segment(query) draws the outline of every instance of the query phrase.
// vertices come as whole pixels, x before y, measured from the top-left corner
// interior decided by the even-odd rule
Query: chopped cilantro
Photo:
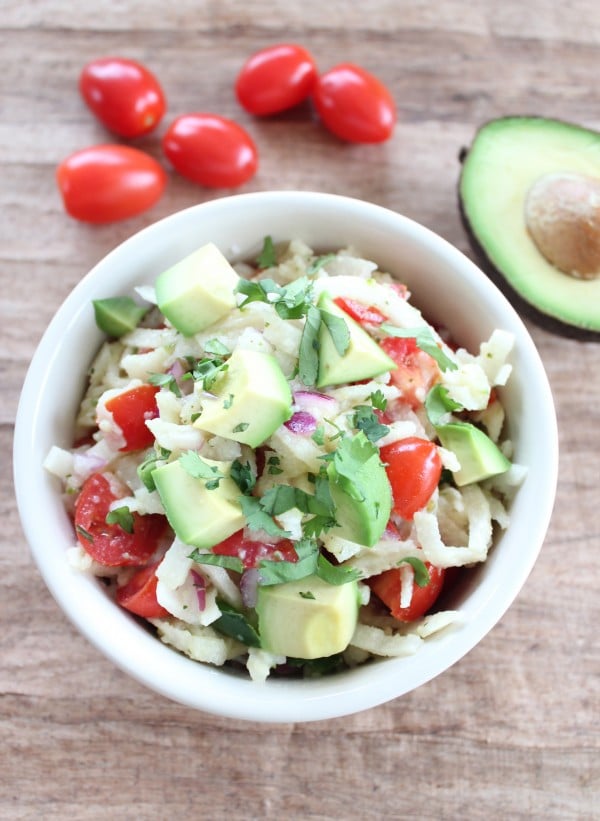
[[[344,319],[320,308],[321,321],[327,329],[331,337],[337,352],[340,356],[344,356],[349,348],[350,340],[350,333],[347,325]]]
[[[244,495],[238,498],[249,529],[256,531],[263,531],[272,536],[290,537],[290,533],[281,528],[274,520],[272,516],[263,509],[261,505],[261,500],[255,497]]]
[[[299,596],[303,598],[304,599],[311,600],[315,600],[315,594],[310,591],[299,591]]]
[[[210,465],[205,461],[194,451],[189,450],[179,457],[179,461],[188,474],[195,478],[205,480],[205,486],[207,490],[215,489],[219,486],[219,482],[224,478],[224,474],[220,473],[216,465]]]
[[[324,429],[323,425],[319,425],[314,432],[311,437],[316,444],[320,446],[324,445],[325,436]]]
[[[322,255],[314,258],[307,268],[307,274],[311,276],[315,274],[331,261],[336,258],[336,254],[332,253]]]
[[[400,328],[388,323],[383,323],[380,327],[382,331],[393,337],[406,338],[414,338],[416,342],[417,347],[431,356],[437,363],[443,371],[448,370],[456,370],[458,367],[456,363],[442,351],[433,335],[431,329],[427,326],[412,328]]]
[[[249,621],[244,614],[240,612],[223,600],[219,599],[217,603],[221,612],[221,616],[210,625],[223,634],[234,638],[247,646],[260,647],[260,638],[256,629]]]
[[[234,399],[234,394],[230,393],[228,397],[223,401],[223,407],[224,409],[228,409],[232,407]]]
[[[228,348],[216,338],[204,342],[204,350],[206,353],[211,354],[218,356],[227,356],[231,354]]]
[[[259,565],[259,585],[268,586],[302,579],[314,574],[317,568],[319,549],[317,543],[310,539],[301,539],[294,545],[298,558],[297,562],[284,561],[260,560]]]
[[[283,473],[283,471],[280,466],[280,458],[272,454],[267,460],[267,471],[269,475],[279,475]]]
[[[319,554],[317,562],[316,573],[322,580],[331,585],[341,585],[361,578],[361,572],[354,568],[347,568],[331,563],[323,554]]]
[[[236,292],[243,294],[245,298],[239,307],[243,308],[249,303],[258,301],[273,305],[274,309],[282,319],[298,319],[305,315],[311,306],[312,294],[312,284],[307,277],[301,277],[286,286],[280,286],[274,280],[267,278],[255,281],[240,279],[236,287]]]
[[[94,537],[84,528],[80,525],[76,525],[76,531],[85,539],[89,542],[93,544],[94,542]]]
[[[411,565],[414,571],[414,579],[417,585],[422,588],[428,585],[430,580],[430,576],[427,568],[423,561],[415,557],[406,557],[396,563],[398,565],[405,563]]]
[[[307,386],[314,386],[317,381],[319,365],[318,351],[319,349],[319,332],[321,324],[321,313],[315,306],[311,306],[308,311],[300,342],[299,352],[298,373],[300,380]]]
[[[212,358],[195,359],[192,357],[186,357],[186,360],[191,370],[182,376],[182,380],[191,379],[197,382],[201,382],[204,390],[210,391],[214,384],[223,374],[228,368],[228,363],[223,359],[218,357]]]
[[[156,467],[158,462],[165,460],[169,457],[170,451],[164,448],[159,448],[158,452],[151,452],[149,456],[137,467],[137,475],[149,492],[154,491],[156,488],[154,480],[152,476],[152,472]]]
[[[386,410],[387,404],[387,400],[381,390],[377,389],[376,391],[370,394],[370,399],[373,407],[383,412]]]
[[[390,428],[386,425],[382,424],[371,406],[367,405],[357,405],[352,418],[352,423],[355,428],[364,432],[366,436],[371,442],[375,442],[389,433]]]
[[[249,426],[249,423],[245,422],[242,422],[237,425],[233,428],[232,432],[236,433],[245,431]]]
[[[147,380],[149,384],[160,387],[165,387],[178,397],[181,397],[181,391],[176,379],[173,375],[166,373],[150,373]]]
[[[268,235],[264,237],[261,251],[256,260],[258,266],[263,269],[275,266],[277,263],[277,257],[275,248],[273,242],[272,237]]]
[[[438,383],[428,392],[425,401],[425,407],[429,421],[435,426],[439,425],[445,416],[453,411],[458,411],[463,410],[463,406],[459,403],[455,401],[449,396],[447,388]]]
[[[249,462],[243,463],[237,459],[232,462],[230,473],[232,479],[236,482],[242,493],[248,495],[253,488],[256,482],[256,477],[252,470]]]
[[[127,506],[121,506],[108,512],[105,518],[105,522],[108,524],[116,524],[126,533],[132,534],[134,530],[134,519],[131,512]]]
[[[235,572],[242,573],[245,568],[241,559],[233,556],[210,553],[204,553],[196,549],[188,557],[198,564],[206,564],[221,567]]]

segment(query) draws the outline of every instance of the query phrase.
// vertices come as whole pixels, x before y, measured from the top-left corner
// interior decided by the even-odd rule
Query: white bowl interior
[[[22,523],[34,559],[51,593],[78,629],[120,668],[156,691],[189,706],[220,715],[250,720],[280,722],[317,720],[357,712],[404,694],[447,669],[482,639],[510,606],[529,574],[543,542],[552,509],[556,487],[558,452],[556,422],[551,393],[541,360],[523,323],[503,295],[463,254],[426,228],[381,207],[342,197],[306,192],[265,192],[217,199],[173,215],[138,233],[109,254],[75,288],[52,320],[31,362],[20,400],[14,444],[15,487]],[[94,323],[91,299],[132,292],[133,286],[152,282],[159,272],[205,242],[214,241],[232,261],[256,256],[267,233],[276,241],[299,237],[320,251],[351,245],[408,284],[415,303],[429,319],[447,324],[457,341],[473,350],[498,327],[515,334],[514,371],[507,388],[502,391],[517,462],[528,466],[529,473],[512,505],[510,529],[499,537],[487,562],[456,595],[463,615],[460,625],[428,639],[417,655],[407,659],[389,659],[319,680],[268,680],[264,685],[190,660],[159,642],[135,620],[110,601],[100,582],[70,569],[65,559],[65,549],[74,543],[73,529],[60,498],[58,482],[42,469],[43,458],[53,444],[70,447],[74,417],[84,388],[86,369],[103,338]]]

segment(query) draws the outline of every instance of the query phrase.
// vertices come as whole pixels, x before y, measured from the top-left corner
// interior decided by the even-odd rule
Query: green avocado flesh
[[[500,277],[519,297],[536,310],[538,320],[548,319],[559,324],[555,329],[568,334],[571,329],[595,333],[600,332],[600,278],[587,280],[578,279],[562,272],[548,262],[535,245],[526,227],[524,205],[529,188],[542,176],[565,172],[600,180],[600,134],[570,123],[536,117],[508,117],[490,121],[478,131],[464,159],[459,186],[460,205],[469,234]]]

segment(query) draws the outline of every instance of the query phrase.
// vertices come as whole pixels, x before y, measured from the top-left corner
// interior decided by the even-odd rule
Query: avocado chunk
[[[511,463],[504,455],[493,441],[480,429],[469,423],[458,422],[437,426],[436,431],[443,447],[454,452],[460,463],[460,469],[453,474],[456,484],[461,486],[480,481],[505,472],[511,467]]]
[[[167,518],[177,537],[186,544],[207,549],[217,544],[245,526],[245,521],[239,501],[240,489],[230,476],[231,463],[203,459],[207,466],[215,468],[218,474],[223,476],[217,487],[207,488],[206,480],[194,477],[183,466],[179,460],[172,461],[153,470],[152,477],[164,508]]]
[[[193,424],[200,429],[254,447],[259,446],[284,422],[292,416],[292,397],[289,385],[275,357],[259,351],[237,348],[227,362],[228,367],[212,389],[212,394],[203,399],[201,414]]]
[[[92,300],[97,327],[111,337],[118,338],[135,329],[143,316],[147,313],[147,309],[137,304],[131,297],[124,296]]]
[[[322,322],[319,333],[319,366],[316,386],[321,387],[349,383],[371,378],[396,368],[396,364],[392,360],[366,331],[334,302],[329,294],[322,292],[317,303],[318,308],[344,320],[350,335],[349,345],[344,355],[339,354],[329,332]]]
[[[489,121],[477,132],[470,147],[464,153],[459,185],[459,198],[463,221],[474,247],[491,277],[521,310],[549,329],[566,335],[587,339],[597,339],[600,331],[600,279],[597,264],[600,257],[600,205],[596,194],[600,181],[600,133],[570,123],[538,117],[507,117]]]
[[[218,248],[212,243],[208,243],[187,256],[158,276],[155,285],[158,308],[177,330],[185,336],[192,336],[208,327],[228,313],[237,304],[234,292],[239,279],[238,275]]]
[[[369,441],[362,431],[352,437],[343,437],[332,459],[327,466],[327,474],[331,496],[335,507],[335,517],[338,524],[329,532],[343,538],[370,547],[379,541],[387,525],[392,507],[392,496],[390,484],[377,447]]]
[[[327,583],[316,576],[310,576],[300,580],[271,586],[258,586],[257,608],[259,631],[263,648],[276,655],[302,659],[313,659],[331,656],[344,650],[349,644],[356,629],[359,607],[358,587],[356,581],[334,586]]]

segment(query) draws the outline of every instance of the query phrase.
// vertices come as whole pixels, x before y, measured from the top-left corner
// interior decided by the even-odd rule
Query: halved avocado
[[[575,246],[588,239],[591,232],[599,250],[600,204],[594,192],[600,184],[600,133],[566,122],[538,117],[513,116],[491,120],[479,129],[470,147],[461,153],[462,167],[459,185],[459,198],[462,218],[475,251],[481,256],[484,268],[521,310],[550,330],[578,338],[600,340],[600,276],[593,277],[593,272],[571,274],[559,269],[549,258],[554,258],[545,246],[538,247],[527,224],[531,209],[526,213],[526,204],[533,187],[547,181],[550,175],[565,175],[580,182],[592,192],[589,198],[592,209],[596,208],[595,224],[586,213],[580,227],[582,233],[570,234]],[[580,202],[568,203],[572,212],[577,211]]]

